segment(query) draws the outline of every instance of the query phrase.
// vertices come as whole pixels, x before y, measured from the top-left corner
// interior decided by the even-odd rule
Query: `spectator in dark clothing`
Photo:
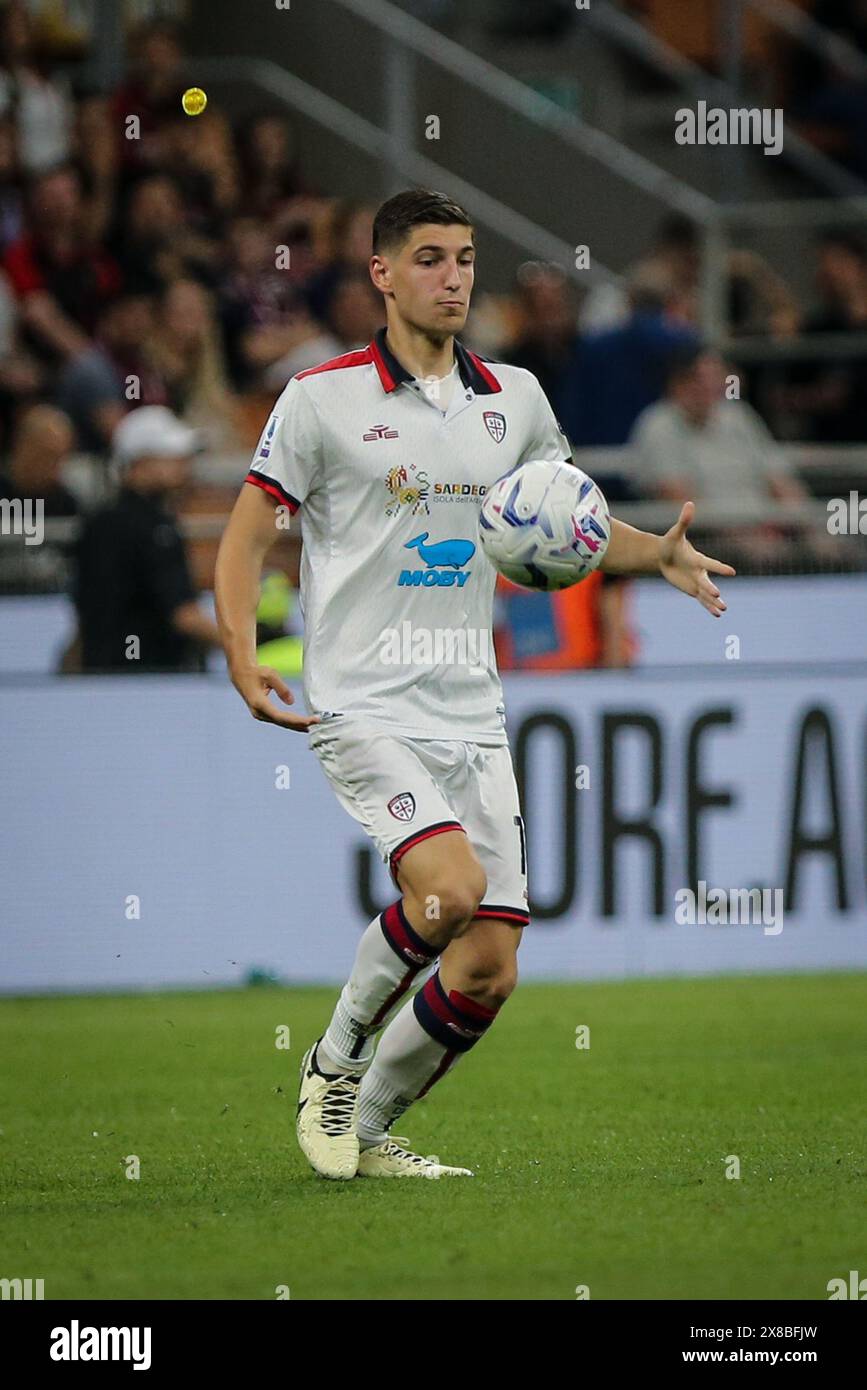
[[[109,98],[103,94],[90,92],[82,96],[77,105],[75,115],[75,164],[80,172],[85,193],[87,237],[93,244],[104,244],[113,230],[113,220],[116,214],[121,171],[120,144],[123,138],[112,117]]]
[[[18,300],[22,325],[35,348],[44,358],[64,360],[88,349],[97,319],[105,302],[121,287],[118,266],[102,247],[92,244],[87,235],[87,219],[79,177],[70,165],[36,177],[29,192],[33,228],[8,247],[3,266]]]
[[[505,356],[509,362],[530,371],[537,377],[556,414],[560,408],[564,377],[574,363],[577,346],[577,313],[572,287],[561,269],[555,265],[538,262],[526,262],[518,271],[516,287],[517,304],[521,318],[521,329],[518,339]]]
[[[560,422],[575,447],[617,447],[625,445],[638,415],[663,394],[673,352],[698,341],[695,331],[667,316],[670,287],[665,277],[648,270],[635,274],[629,285],[630,316],[623,326],[587,335],[580,346],[560,408]]]
[[[241,204],[248,214],[264,221],[271,221],[279,212],[281,206],[304,191],[299,176],[296,150],[292,129],[286,118],[280,115],[261,115],[255,117],[242,128],[239,134],[239,143],[243,181]]]
[[[67,362],[60,372],[55,387],[55,401],[72,419],[76,427],[79,448],[86,452],[103,453],[107,451],[115,429],[128,410],[139,406],[169,403],[166,382],[149,358],[145,347],[154,329],[154,304],[150,297],[134,293],[124,293],[107,305],[97,326],[96,341],[90,349]]]
[[[183,203],[176,182],[166,174],[156,173],[139,180],[131,191],[116,242],[116,254],[126,281],[153,292],[159,291],[172,281],[182,277],[192,277],[210,286],[218,280],[220,248],[216,241],[193,231],[188,224]]]
[[[786,393],[788,406],[801,418],[800,434],[813,441],[828,443],[863,443],[867,437],[867,358],[867,354],[802,362],[789,368],[789,387]],[[820,303],[802,325],[805,334],[867,331],[867,246],[857,234],[841,230],[826,234],[820,239],[817,272]]]
[[[176,114],[166,125],[163,140],[164,150],[160,170],[173,178],[181,200],[187,224],[191,231],[207,238],[222,238],[227,220],[233,212],[238,199],[238,172],[231,128],[225,116],[217,111],[209,111],[192,120],[179,108]]]
[[[366,346],[385,323],[384,304],[383,298],[373,285],[368,271],[347,271],[336,281],[332,292],[327,325],[339,342],[341,351],[347,351]]]
[[[308,302],[312,315],[321,322],[327,322],[331,298],[338,282],[345,273],[360,269],[367,272],[370,263],[374,211],[366,205],[347,200],[337,204],[332,215],[326,264],[312,278],[307,289]]]
[[[838,160],[864,181],[867,177],[867,87],[862,72],[835,51],[818,54],[811,48],[799,47],[794,58],[792,76],[792,95],[789,104],[791,115],[806,126],[805,133],[824,153]],[[863,55],[867,53],[867,7],[862,0],[814,0],[813,17],[824,27],[851,44]]]
[[[80,539],[75,597],[79,621],[78,654],[82,671],[142,672],[200,670],[203,649],[220,645],[216,625],[199,609],[184,544],[171,510],[171,500],[188,482],[190,459],[199,446],[199,437],[164,407],[154,406],[131,412],[119,425],[114,438],[114,454],[123,479],[117,501],[91,518]]]
[[[755,252],[732,246],[726,254],[726,323],[733,334],[757,333],[785,337],[797,331],[799,316],[797,300],[783,279],[766,260]],[[666,216],[660,223],[651,247],[627,273],[627,277],[659,276],[670,284],[667,307],[669,315],[697,327],[701,319],[703,246],[701,228],[686,216],[677,213]],[[601,284],[589,292],[581,308],[581,326],[586,331],[620,326],[628,314],[628,296],[624,289],[607,284]]]
[[[127,168],[132,170],[153,167],[160,163],[163,153],[163,134],[166,123],[176,114],[187,82],[184,75],[184,57],[179,27],[165,18],[145,22],[131,31],[128,46],[131,75],[114,94],[112,101],[113,115],[117,127],[126,133],[127,118],[136,116],[139,123],[139,138],[124,138],[121,142],[122,159]]]
[[[218,305],[230,377],[239,390],[260,387],[262,372],[296,346],[296,324],[300,316],[306,317],[304,301],[294,285],[289,270],[277,268],[273,239],[257,219],[245,216],[233,220],[229,229],[228,244],[229,256]]]
[[[0,256],[4,255],[7,247],[23,235],[25,220],[24,198],[16,151],[16,135],[14,123],[9,116],[0,117]]]

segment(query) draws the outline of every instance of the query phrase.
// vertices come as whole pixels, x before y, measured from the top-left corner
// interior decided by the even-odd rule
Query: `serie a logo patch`
[[[409,792],[403,792],[391,798],[387,805],[389,811],[393,817],[403,822],[408,822],[414,817],[416,807],[414,796]]]
[[[268,459],[273,445],[280,420],[279,416],[275,414],[270,417],[268,425],[261,436],[256,456],[257,459]]]

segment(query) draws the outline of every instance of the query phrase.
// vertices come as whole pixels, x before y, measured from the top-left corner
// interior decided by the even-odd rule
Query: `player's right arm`
[[[275,502],[258,486],[243,485],[220,543],[215,572],[215,594],[218,625],[232,681],[254,718],[302,732],[320,721],[317,717],[294,714],[280,708],[270,698],[272,690],[286,706],[295,702],[292,692],[278,673],[271,668],[258,665],[256,650],[256,614],[263,561],[277,535]]]

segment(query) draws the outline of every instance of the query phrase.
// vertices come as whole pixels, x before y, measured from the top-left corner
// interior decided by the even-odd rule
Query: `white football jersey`
[[[365,717],[413,737],[464,739],[481,743],[505,743],[503,695],[493,651],[492,612],[496,572],[483,555],[478,542],[478,512],[488,486],[529,459],[570,460],[570,447],[535,376],[511,364],[488,364],[455,341],[458,379],[446,409],[394,358],[382,329],[366,349],[349,353],[299,374],[284,388],[263,431],[246,481],[263,489],[293,514],[300,510],[302,540],[301,605],[304,618],[304,693],[310,714]]]

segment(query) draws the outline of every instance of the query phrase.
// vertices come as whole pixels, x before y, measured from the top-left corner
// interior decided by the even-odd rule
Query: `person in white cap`
[[[188,483],[191,457],[203,447],[199,433],[183,424],[166,406],[144,406],[123,417],[112,437],[112,457],[121,482],[116,501],[90,518],[80,539],[75,600],[78,612],[81,670],[120,672],[201,670],[203,649],[220,644],[216,624],[199,608],[184,544],[171,509],[172,501]]]

